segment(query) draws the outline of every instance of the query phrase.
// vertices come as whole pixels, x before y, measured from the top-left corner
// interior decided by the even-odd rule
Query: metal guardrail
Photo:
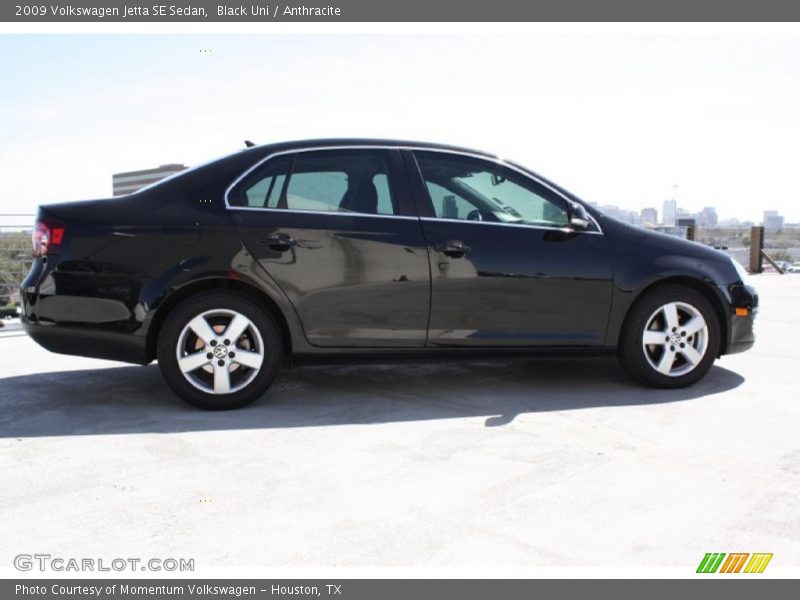
[[[0,306],[18,302],[18,286],[29,270],[32,262],[31,247],[31,236],[35,215],[22,213],[0,214]]]
[[[787,227],[780,229],[766,229],[762,226],[710,227],[698,227],[690,225],[677,227],[655,227],[658,231],[698,242],[721,250],[736,260],[751,273],[762,273],[765,269],[765,262],[778,273],[789,272],[797,272],[800,264],[800,227]]]

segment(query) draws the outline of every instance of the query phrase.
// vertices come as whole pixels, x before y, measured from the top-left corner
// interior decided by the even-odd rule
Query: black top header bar
[[[800,3],[783,0],[673,0],[666,2],[659,0],[493,0],[489,2],[477,0],[310,0],[306,2],[235,2],[227,0],[183,0],[172,2],[162,0],[115,2],[108,0],[17,0],[0,4],[0,22],[316,22],[618,22],[660,21],[675,22],[745,22],[800,21]]]

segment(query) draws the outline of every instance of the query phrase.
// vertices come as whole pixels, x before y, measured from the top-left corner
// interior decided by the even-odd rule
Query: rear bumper
[[[20,290],[22,327],[35,342],[51,352],[138,364],[148,364],[146,330],[142,328],[133,308],[139,299],[131,291],[138,291],[141,286],[120,277],[111,278],[101,275],[87,275],[80,273],[56,273],[54,261],[36,259]],[[119,290],[130,292],[127,297],[119,297]]]
[[[77,327],[71,327],[59,325],[31,323],[24,315],[22,321],[22,327],[32,339],[45,349],[57,353],[119,361],[137,364],[148,364],[145,337],[126,333],[100,331]]]

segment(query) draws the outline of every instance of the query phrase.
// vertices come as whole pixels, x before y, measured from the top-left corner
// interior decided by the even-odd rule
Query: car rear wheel
[[[232,292],[214,292],[203,292],[187,299],[170,312],[160,332],[157,351],[159,366],[166,381],[179,397],[195,407],[212,410],[221,410],[239,408],[257,399],[271,384],[281,363],[282,349],[280,331],[269,313],[245,296]]]
[[[718,318],[711,304],[705,296],[690,287],[671,285],[654,289],[637,301],[627,317],[618,348],[619,359],[626,371],[638,381],[649,386],[663,388],[677,388],[691,385],[703,377],[710,369],[719,351],[720,339],[720,327]]]

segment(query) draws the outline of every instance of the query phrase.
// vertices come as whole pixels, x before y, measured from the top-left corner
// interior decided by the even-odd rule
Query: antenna
[[[256,144],[253,142],[249,140],[245,140],[244,143],[247,148],[250,148],[255,146]]]

